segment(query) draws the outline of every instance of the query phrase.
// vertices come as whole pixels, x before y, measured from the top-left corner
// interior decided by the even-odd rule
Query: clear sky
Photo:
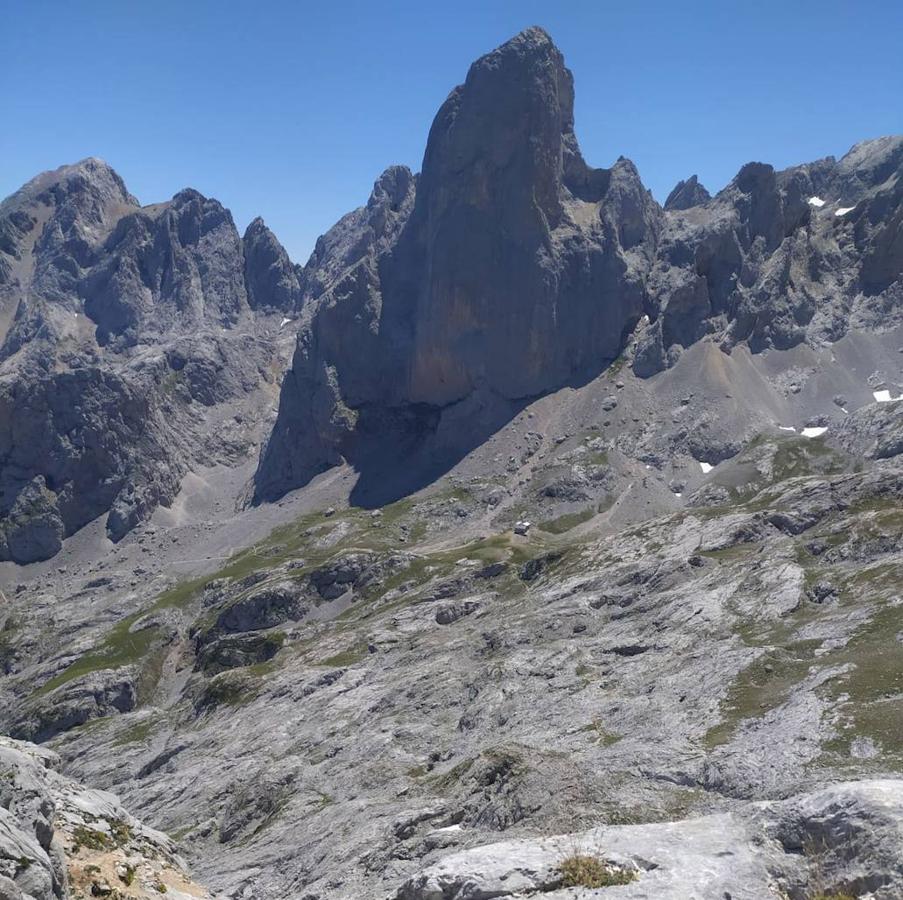
[[[94,154],[113,164],[142,203],[159,201],[190,185],[230,207],[240,229],[261,214],[297,261],[305,262],[317,236],[347,211],[365,202],[375,177],[388,165],[402,162],[418,170],[432,116],[451,88],[463,80],[470,62],[531,23],[550,31],[576,78],[576,132],[588,163],[607,167],[621,154],[634,159],[647,186],[662,201],[676,181],[695,172],[713,193],[725,185],[744,162],[761,159],[781,167],[845,152],[856,140],[903,131],[903,2],[899,0],[806,0],[606,2],[457,0],[453,3],[259,0],[237,3],[223,0],[0,0],[0,111],[0,196],[5,196],[38,172]]]

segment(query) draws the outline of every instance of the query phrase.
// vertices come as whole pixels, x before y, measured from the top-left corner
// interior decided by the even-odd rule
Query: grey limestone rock
[[[55,555],[63,539],[104,514],[108,536],[116,542],[160,506],[171,504],[190,465],[239,457],[254,445],[258,425],[269,413],[257,403],[242,435],[201,434],[195,402],[212,411],[231,405],[238,410],[247,397],[267,393],[284,355],[264,323],[273,310],[296,310],[300,299],[298,275],[271,233],[259,222],[252,223],[243,246],[228,210],[193,190],[181,191],[170,202],[141,207],[113,170],[100,160],[90,159],[37,177],[0,205],[0,559],[28,563]]]
[[[512,416],[526,399],[593,378],[623,353],[637,375],[646,378],[674,365],[684,350],[707,338],[727,352],[741,344],[755,352],[835,341],[854,327],[882,331],[900,322],[902,138],[884,138],[857,145],[840,161],[831,158],[781,171],[761,162],[749,162],[714,198],[693,178],[679,184],[662,209],[645,190],[634,165],[622,157],[609,169],[589,168],[580,153],[573,130],[573,80],[559,52],[544,31],[533,27],[474,63],[464,83],[453,90],[433,121],[419,177],[395,168],[382,176],[367,207],[348,215],[321,239],[303,274],[304,290],[311,299],[290,369],[283,383],[278,416],[255,477],[255,499],[272,499],[346,459],[366,474],[389,445],[426,446],[448,466]],[[465,406],[495,409],[488,424],[475,415],[466,440],[450,424]]]
[[[384,248],[362,238],[370,251],[331,283],[301,333],[292,366],[284,381],[279,416],[257,475],[257,498],[274,497],[352,452],[369,429],[428,429],[441,409],[481,391],[516,401],[596,374],[617,355],[644,307],[644,273],[651,265],[660,213],[630,162],[621,158],[610,170],[589,169],[581,157],[573,131],[573,83],[560,54],[542,29],[530,29],[472,65],[464,84],[453,91],[433,121],[415,196],[396,238]],[[320,269],[330,242],[326,240],[311,262]]]

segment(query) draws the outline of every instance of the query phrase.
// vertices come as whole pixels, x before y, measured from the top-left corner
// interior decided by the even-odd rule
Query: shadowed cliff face
[[[279,418],[257,476],[258,499],[276,496],[345,456],[366,473],[376,455],[373,434],[390,444],[400,436],[431,438],[430,455],[453,459],[487,437],[482,430],[434,441],[443,408],[492,396],[494,428],[527,398],[592,378],[617,356],[645,307],[645,278],[654,256],[661,211],[646,192],[633,165],[622,159],[610,170],[590,170],[582,160],[573,131],[573,82],[560,53],[543,30],[533,27],[475,63],[438,112],[430,132],[419,183],[406,176],[402,200],[389,201],[384,190],[375,192],[370,205],[408,214],[394,239],[372,245],[326,289],[301,334],[292,368],[284,383]],[[318,248],[313,268],[336,267]]]
[[[654,214],[631,166],[621,174],[622,185],[607,172],[595,172],[595,185],[580,158],[573,132],[573,84],[561,55],[544,32],[532,28],[473,65],[463,86],[455,90],[441,108],[431,129],[415,208],[404,238],[412,247],[400,246],[397,258],[416,262],[405,267],[399,291],[415,314],[406,399],[442,406],[462,399],[480,386],[512,399],[538,394],[574,379],[594,375],[620,352],[624,334],[643,313],[642,278],[630,279],[623,246],[654,242]],[[641,223],[636,235],[621,232],[630,214],[619,210],[614,222],[602,222],[595,203],[615,202],[615,194],[631,193]],[[567,187],[567,174],[588,199],[576,198]]]

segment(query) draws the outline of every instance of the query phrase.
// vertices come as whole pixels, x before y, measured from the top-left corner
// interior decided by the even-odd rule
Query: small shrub
[[[103,833],[79,824],[73,831],[74,850],[77,854],[82,847],[86,847],[93,850],[101,851],[109,849],[111,845],[111,840]]]
[[[636,879],[636,873],[631,870],[610,865],[594,856],[574,853],[559,864],[558,869],[561,876],[561,887],[575,887],[598,888],[628,884]]]
[[[120,820],[114,820],[109,822],[113,840],[117,846],[121,846],[129,842],[132,838],[132,830],[126,823]]]

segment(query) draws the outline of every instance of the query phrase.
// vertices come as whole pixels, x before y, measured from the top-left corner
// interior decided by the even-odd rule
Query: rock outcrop
[[[289,312],[297,312],[301,302],[300,270],[290,260],[287,253],[274,234],[265,224],[262,218],[258,217],[249,224],[243,237],[244,273],[248,302],[252,308],[269,308]]]
[[[577,896],[563,875],[562,864],[576,855],[605,864],[609,870],[627,874],[614,893],[618,898],[697,898],[701,900],[754,900],[774,896],[838,897],[867,895],[878,900],[891,900],[903,893],[903,780],[841,783],[827,790],[771,804],[750,804],[733,812],[669,823],[599,828],[581,834],[498,843],[452,854],[406,882],[397,894],[397,900],[439,900],[448,896],[468,900],[491,897],[506,900],[536,894],[556,900]],[[597,896],[597,891],[583,890],[579,896]],[[600,899],[610,891],[598,890]]]
[[[169,837],[140,823],[124,810],[113,794],[83,787],[58,773],[61,761],[57,754],[35,745],[0,737],[0,896],[6,900],[66,900],[71,897],[107,897],[140,900],[165,895],[176,900],[203,900],[210,895],[188,877]]]

